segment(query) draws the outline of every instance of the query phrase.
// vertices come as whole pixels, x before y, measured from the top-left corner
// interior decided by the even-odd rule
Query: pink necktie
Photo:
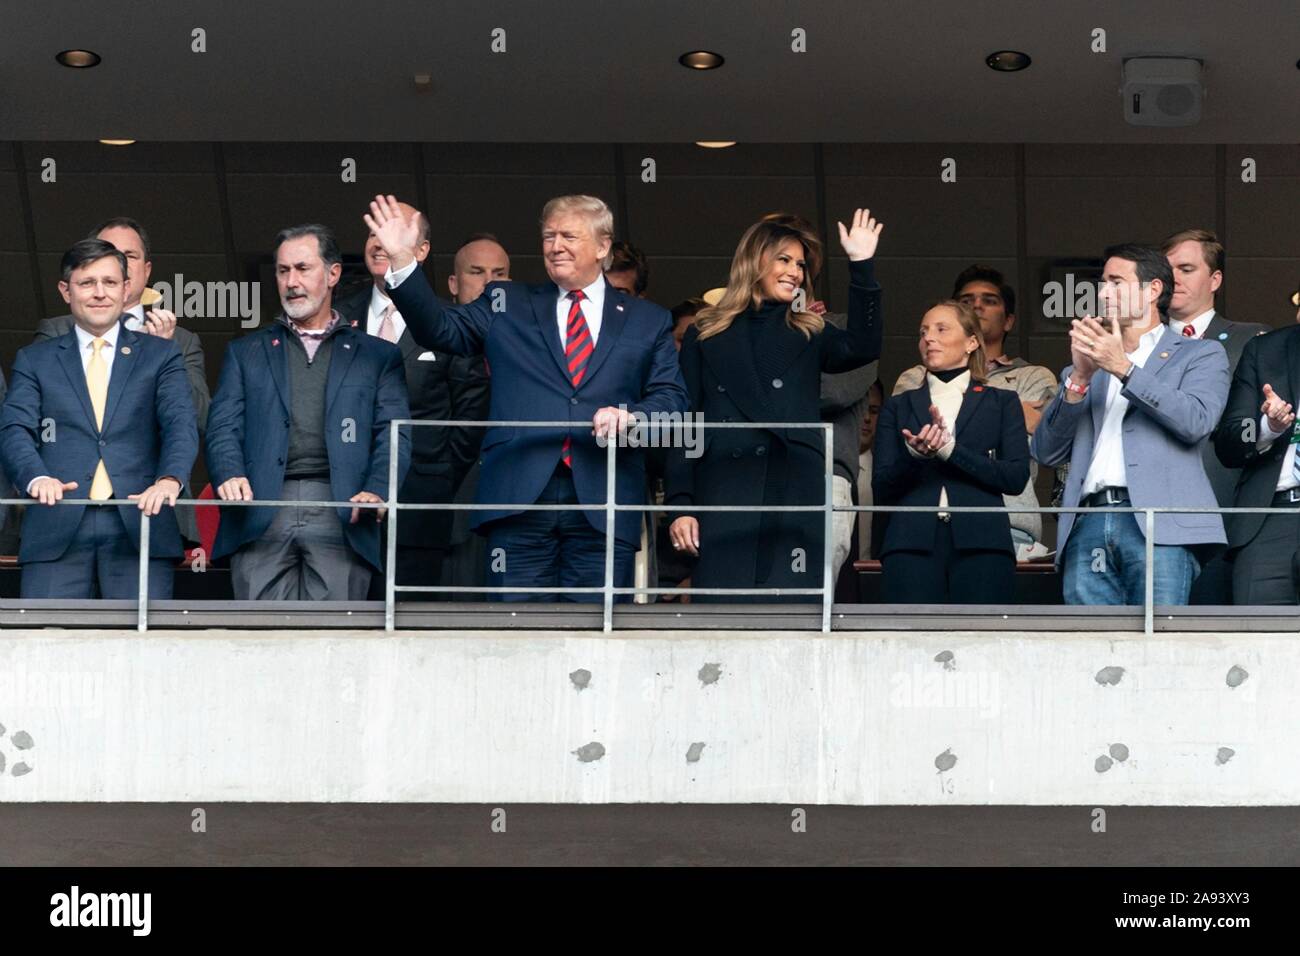
[[[393,304],[389,303],[384,309],[381,315],[381,321],[378,330],[378,336],[383,339],[391,343],[396,343],[398,339],[392,319],[392,316],[396,310]]]

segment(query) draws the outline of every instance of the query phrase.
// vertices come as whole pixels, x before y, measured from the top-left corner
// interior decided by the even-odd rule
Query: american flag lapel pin
[[[280,344],[280,340],[277,338],[273,338],[271,343],[273,347],[278,347]]]

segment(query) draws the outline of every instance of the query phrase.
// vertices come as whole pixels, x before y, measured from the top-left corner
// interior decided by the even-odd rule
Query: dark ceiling
[[[716,0],[594,0],[481,2],[276,0],[211,3],[48,0],[6,5],[0,49],[0,139],[276,140],[672,142],[701,139],[808,142],[1171,142],[1290,143],[1300,141],[1300,1],[1134,0],[867,3],[862,0],[723,2]],[[1132,128],[1123,122],[1118,91],[1122,58],[1136,54],[1193,55],[1205,61],[1208,95],[1199,126],[1169,130]],[[1034,64],[1021,74],[996,74],[983,63],[986,53],[1008,48],[1029,52]],[[694,73],[676,64],[680,53],[703,47],[727,57],[720,70]],[[66,48],[91,48],[104,58],[97,68],[73,71],[55,63],[54,54]],[[206,53],[191,52],[192,29],[206,30]],[[1091,52],[1093,29],[1106,30],[1107,53]],[[807,53],[790,51],[794,29],[806,31]],[[492,30],[505,30],[505,53],[491,52]],[[432,74],[432,90],[416,91],[416,73]]]

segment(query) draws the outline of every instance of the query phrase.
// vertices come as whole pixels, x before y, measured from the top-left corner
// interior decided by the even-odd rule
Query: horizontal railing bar
[[[633,419],[627,428],[646,427],[669,429],[677,427],[735,429],[822,429],[827,423],[756,422],[711,422],[684,418],[688,413],[658,413],[650,412],[644,422]],[[587,419],[563,421],[539,421],[533,420],[517,421],[447,420],[407,420],[390,420],[389,425],[403,425],[459,427],[523,427],[548,428],[591,427],[591,421]],[[653,418],[657,414],[666,416],[668,420]]]
[[[584,588],[573,587],[557,588],[547,588],[516,586],[478,586],[472,587],[394,585],[394,591],[405,593],[480,593],[487,594],[510,593],[534,593],[601,594],[606,593],[604,587]],[[614,587],[614,594],[635,594],[666,593],[692,595],[697,594],[742,595],[822,595],[822,588],[704,588],[700,589],[674,588],[646,588]]]

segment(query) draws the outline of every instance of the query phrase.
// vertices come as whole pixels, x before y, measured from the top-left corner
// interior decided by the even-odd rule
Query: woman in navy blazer
[[[877,505],[933,506],[1003,506],[1003,494],[1016,494],[1028,482],[1030,466],[1023,411],[1016,393],[987,385],[984,350],[979,322],[969,307],[950,299],[929,309],[921,320],[919,350],[928,374],[922,386],[891,397],[880,412],[874,456],[873,493]],[[1001,604],[1011,602],[1015,563],[1009,520],[1005,513],[899,512],[885,515],[882,549],[883,592],[888,603],[956,603]]]

